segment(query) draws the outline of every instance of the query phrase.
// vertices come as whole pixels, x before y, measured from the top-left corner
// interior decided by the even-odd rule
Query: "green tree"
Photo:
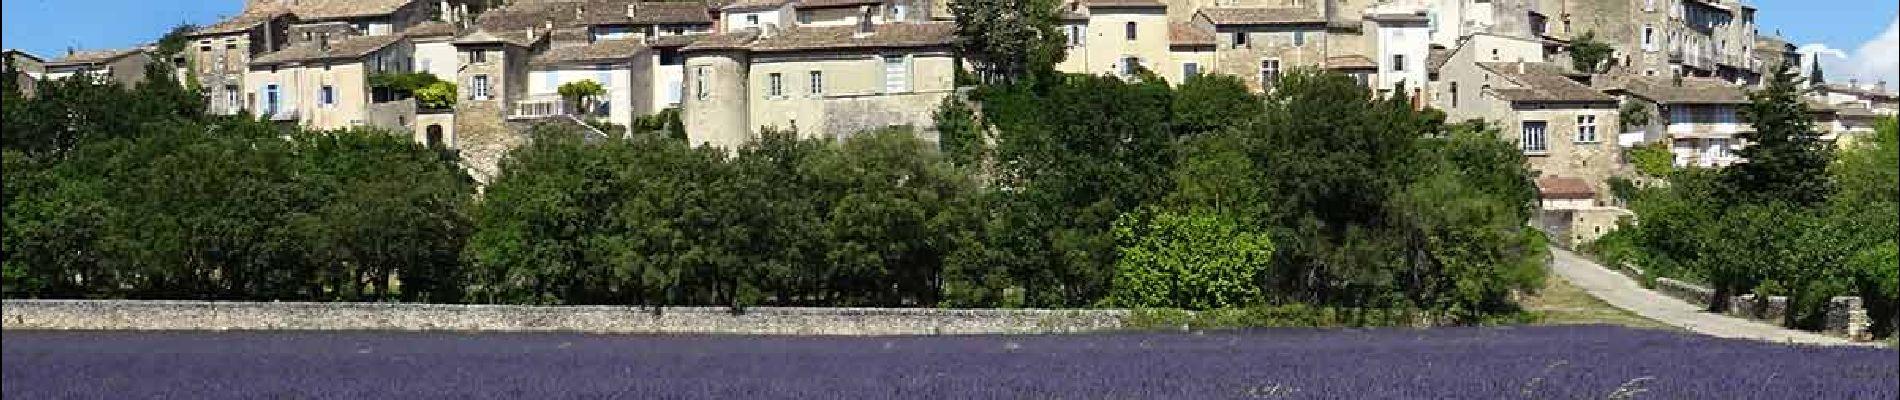
[[[183,53],[191,41],[189,36],[197,31],[200,27],[189,23],[181,23],[174,26],[156,42],[155,58],[162,60],[169,60]]]
[[[1605,63],[1614,53],[1614,49],[1609,44],[1596,40],[1595,32],[1587,32],[1571,41],[1569,49],[1574,69],[1579,72],[1590,73],[1600,73],[1605,71],[1609,65]]]
[[[957,96],[948,96],[939,106],[933,117],[939,136],[941,150],[953,162],[959,165],[972,165],[984,158],[988,144],[987,127],[979,121],[974,111],[967,103]]]
[[[575,105],[581,114],[593,114],[597,100],[606,94],[606,89],[598,82],[591,80],[582,80],[564,83],[556,91],[571,104]]]
[[[1233,75],[1215,74],[1199,74],[1188,78],[1179,86],[1172,107],[1177,134],[1184,136],[1217,131],[1237,126],[1263,113],[1265,105],[1259,97],[1250,92],[1241,80]]]
[[[1193,209],[1179,212],[1151,210],[1123,215],[1114,225],[1119,254],[1113,288],[1106,302],[1118,307],[1158,307],[1202,310],[1257,305],[1263,300],[1258,280],[1269,267],[1275,249],[1268,234],[1250,231],[1236,219],[1205,209]]]
[[[1780,66],[1772,73],[1763,89],[1749,93],[1750,102],[1739,109],[1741,117],[1755,128],[1738,134],[1737,138],[1749,144],[1737,151],[1737,155],[1748,161],[1724,169],[1724,180],[1733,197],[1742,201],[1759,203],[1778,200],[1804,207],[1820,204],[1832,189],[1826,179],[1822,179],[1831,159],[1831,152],[1813,127],[1811,113],[1804,102],[1794,74],[1785,66]]]
[[[414,90],[414,94],[418,101],[420,106],[431,109],[448,109],[453,108],[458,97],[456,85],[450,82],[438,81]]]
[[[948,6],[956,25],[955,46],[959,54],[979,64],[980,78],[987,82],[1013,82],[1021,78],[1050,71],[1066,57],[1066,39],[1060,28],[1060,3],[1055,0],[970,0],[951,2]]]

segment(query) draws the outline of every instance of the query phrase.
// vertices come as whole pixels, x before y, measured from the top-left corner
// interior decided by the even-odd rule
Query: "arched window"
[[[430,124],[425,130],[425,138],[427,146],[434,148],[443,146],[443,127],[438,124]]]
[[[1137,26],[1136,22],[1129,21],[1125,23],[1125,35],[1127,40],[1132,41],[1137,39]]]

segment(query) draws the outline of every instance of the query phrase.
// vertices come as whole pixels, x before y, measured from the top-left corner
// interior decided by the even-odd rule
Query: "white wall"
[[[440,79],[447,81],[455,81],[461,58],[453,45],[445,41],[443,42],[420,42],[415,44],[413,66],[417,72],[428,72]]]
[[[631,89],[632,83],[631,71],[624,65],[614,65],[612,69],[597,69],[600,67],[572,66],[564,66],[559,69],[533,70],[529,74],[527,85],[529,97],[558,96],[558,87],[563,84],[585,80],[594,80],[607,89],[607,102],[610,112],[609,121],[620,125],[630,125],[632,120],[633,94]]]
[[[721,16],[721,24],[726,32],[734,32],[743,30],[749,28],[756,28],[766,24],[780,24],[781,13],[780,9],[773,9],[769,10],[752,11],[728,13]],[[756,16],[756,20],[757,24],[748,24],[748,16]]]
[[[1405,83],[1407,94],[1415,91],[1422,92],[1427,83],[1426,59],[1429,55],[1430,35],[1428,25],[1417,23],[1397,23],[1387,22],[1376,25],[1377,49],[1377,57],[1374,61],[1380,66],[1375,80],[1376,90],[1389,90],[1401,81]],[[1395,55],[1403,55],[1404,64],[1395,70],[1394,61]]]

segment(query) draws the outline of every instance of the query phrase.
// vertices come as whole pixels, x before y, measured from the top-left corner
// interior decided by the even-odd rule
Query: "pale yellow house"
[[[1083,0],[1067,4],[1064,33],[1068,40],[1067,57],[1056,69],[1065,72],[1132,78],[1138,70],[1146,69],[1165,77],[1180,77],[1179,67],[1171,55],[1171,32],[1166,4],[1153,0]]]
[[[373,97],[368,82],[370,75],[388,72],[407,72],[412,70],[411,46],[403,37],[394,35],[359,36],[333,41],[318,41],[294,45],[277,52],[260,55],[252,60],[244,81],[251,85],[246,97],[257,99],[250,107],[270,119],[316,129],[334,129],[367,125],[409,131],[415,113],[413,101],[404,102]]]
[[[782,30],[745,31],[711,35],[685,47],[686,96],[682,104],[682,117],[692,142],[733,148],[755,138],[760,130],[770,128],[795,130],[805,137],[840,137],[866,130],[902,125],[915,126],[928,137],[934,137],[932,114],[944,98],[954,93],[954,63],[950,48],[954,26],[943,23],[897,23],[844,26],[793,27]]]
[[[1170,82],[1183,83],[1191,76],[1209,73],[1213,63],[1216,41],[1211,27],[1189,22],[1174,22],[1169,24],[1169,58],[1173,61],[1169,64],[1162,66],[1161,71],[1157,73]]]

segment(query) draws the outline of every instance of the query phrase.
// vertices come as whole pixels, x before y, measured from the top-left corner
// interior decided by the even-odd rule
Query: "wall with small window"
[[[1328,43],[1323,24],[1261,27],[1249,26],[1215,26],[1214,60],[1211,72],[1239,76],[1251,89],[1264,90],[1274,82],[1266,80],[1277,74],[1283,74],[1299,67],[1318,67],[1324,65],[1328,52]]]

